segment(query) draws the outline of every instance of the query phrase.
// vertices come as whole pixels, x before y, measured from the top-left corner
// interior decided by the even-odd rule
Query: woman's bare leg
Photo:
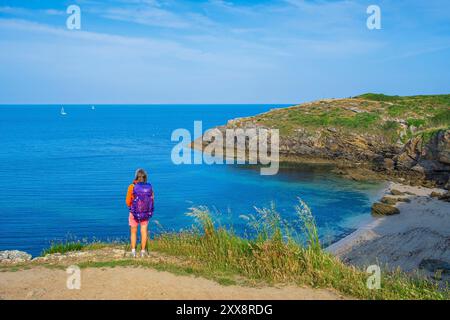
[[[141,250],[145,250],[147,242],[148,236],[148,225],[142,225],[141,223]]]
[[[135,227],[130,227],[130,235],[131,245],[131,249],[135,249],[136,247],[137,231],[137,226]]]

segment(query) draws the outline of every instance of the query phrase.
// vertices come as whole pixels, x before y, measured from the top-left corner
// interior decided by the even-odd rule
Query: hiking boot
[[[141,251],[140,256],[142,258],[148,257],[148,253],[145,251]]]

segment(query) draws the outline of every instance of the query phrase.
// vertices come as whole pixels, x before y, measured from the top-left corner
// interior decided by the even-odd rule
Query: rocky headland
[[[225,129],[251,129],[255,128],[278,129],[280,134],[280,162],[287,164],[312,163],[331,163],[335,165],[334,172],[356,180],[389,180],[406,184],[449,189],[450,157],[450,95],[400,97],[377,94],[367,94],[347,99],[326,99],[278,109],[251,117],[232,119],[226,124],[216,128],[225,133]],[[237,148],[248,150],[248,141],[244,140]],[[208,146],[212,141],[203,138],[202,147]]]

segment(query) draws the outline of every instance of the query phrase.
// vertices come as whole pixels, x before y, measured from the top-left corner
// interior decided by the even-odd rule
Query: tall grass
[[[48,254],[63,253],[75,251],[80,251],[84,249],[82,248],[85,248],[87,244],[84,243],[80,241],[68,241],[64,242],[52,243],[50,247],[43,250],[41,255],[44,256]]]

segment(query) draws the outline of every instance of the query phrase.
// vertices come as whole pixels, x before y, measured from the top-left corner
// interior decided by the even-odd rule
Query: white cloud
[[[24,8],[19,7],[15,7],[3,6],[4,7],[0,7],[0,13],[17,16],[35,16],[36,14],[57,15],[64,15],[65,13],[64,11],[53,9],[35,9],[35,10]]]
[[[216,52],[212,51],[207,51],[203,49],[193,48],[175,41],[156,38],[142,37],[129,37],[111,34],[86,31],[81,30],[77,31],[73,31],[62,28],[58,28],[48,25],[25,20],[11,19],[0,19],[0,30],[5,29],[9,29],[15,31],[21,31],[27,35],[26,39],[34,39],[34,34],[39,34],[43,36],[51,36],[49,43],[62,45],[73,40],[73,44],[82,47],[87,45],[99,48],[103,46],[109,49],[109,56],[117,56],[117,52],[128,55],[128,58],[139,56],[148,59],[152,57],[157,58],[175,59],[199,63],[205,65],[211,65],[251,69],[254,68],[264,68],[268,66],[264,63],[253,56],[240,53],[230,54],[220,51]],[[42,39],[38,42],[42,43]],[[119,60],[123,60],[122,56]]]
[[[190,23],[186,20],[168,11],[156,7],[134,8],[120,8],[109,8],[99,11],[100,16],[111,19],[125,21],[145,25],[172,28],[186,28],[190,26]]]

